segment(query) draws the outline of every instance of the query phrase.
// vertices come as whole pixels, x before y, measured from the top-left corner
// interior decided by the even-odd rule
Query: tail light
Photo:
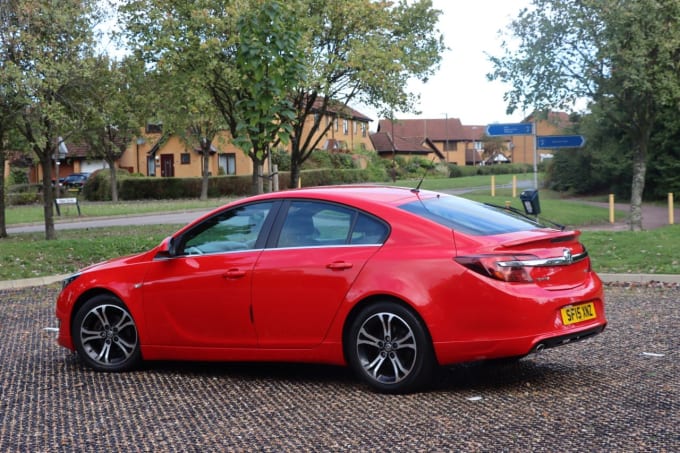
[[[590,261],[587,252],[584,247],[581,253],[573,254],[570,249],[564,248],[561,256],[546,258],[538,258],[533,255],[515,255],[499,254],[464,256],[454,258],[456,262],[477,273],[500,281],[522,283],[530,283],[537,279],[547,279],[542,275],[550,268],[558,268],[586,260],[587,271],[590,271]]]
[[[479,274],[501,281],[517,283],[529,283],[534,281],[531,275],[531,266],[526,264],[536,259],[534,255],[478,255],[476,256],[466,256],[456,257],[455,261],[469,269]]]

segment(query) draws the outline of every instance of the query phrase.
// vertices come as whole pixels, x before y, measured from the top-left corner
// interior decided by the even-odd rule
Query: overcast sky
[[[503,95],[509,88],[499,82],[489,82],[485,76],[493,69],[485,53],[500,55],[500,39],[498,35],[499,30],[506,27],[522,8],[529,5],[530,0],[433,0],[434,7],[442,11],[440,18],[439,29],[443,33],[447,50],[443,55],[440,69],[426,84],[413,83],[408,86],[412,92],[420,93],[421,99],[419,107],[420,114],[395,114],[400,118],[443,118],[447,115],[451,118],[459,118],[464,125],[482,125],[498,122],[520,122],[524,116],[521,111],[511,116],[507,115]],[[376,121],[370,124],[373,131],[377,128],[378,114],[368,109],[357,108]]]

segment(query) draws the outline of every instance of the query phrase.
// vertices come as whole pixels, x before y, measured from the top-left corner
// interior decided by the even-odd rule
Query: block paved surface
[[[588,340],[530,356],[518,362],[459,365],[439,372],[434,389],[413,395],[391,396],[372,393],[344,368],[294,364],[259,364],[149,363],[138,371],[120,374],[97,373],[82,367],[74,356],[56,344],[55,333],[44,329],[57,326],[53,310],[58,285],[0,290],[0,452],[39,451],[401,451],[680,451],[680,317],[678,288],[648,285],[606,288],[609,325],[603,334]]]

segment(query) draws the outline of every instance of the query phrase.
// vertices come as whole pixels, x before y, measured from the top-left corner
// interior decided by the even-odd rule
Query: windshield
[[[495,207],[453,196],[441,195],[437,197],[419,200],[402,205],[400,208],[461,232],[477,236],[502,234],[539,228],[541,226],[531,220],[514,214],[504,209]]]

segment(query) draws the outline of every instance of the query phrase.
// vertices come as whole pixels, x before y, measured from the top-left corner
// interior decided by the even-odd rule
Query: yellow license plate
[[[569,306],[561,308],[561,315],[564,326],[592,319],[596,318],[596,312],[594,304],[592,302],[588,303]]]

